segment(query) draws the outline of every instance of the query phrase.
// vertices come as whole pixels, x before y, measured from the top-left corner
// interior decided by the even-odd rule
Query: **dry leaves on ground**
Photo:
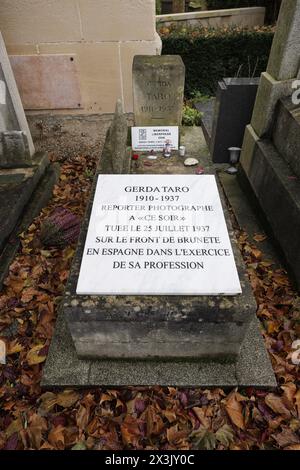
[[[64,206],[82,218],[89,193],[95,160],[82,156],[63,163],[61,177],[51,202],[34,221],[27,231],[21,235],[22,246],[12,265],[0,298],[0,336],[7,344],[7,364],[0,367],[0,449],[174,449],[283,449],[300,450],[300,408],[299,367],[292,362],[292,343],[300,337],[300,300],[292,289],[285,271],[273,267],[272,263],[265,259],[259,243],[265,240],[265,235],[256,234],[253,240],[248,240],[247,234],[239,231],[238,238],[258,305],[258,314],[266,346],[270,354],[279,385],[276,392],[252,389],[225,391],[221,389],[206,390],[198,389],[181,390],[169,387],[133,388],[114,390],[95,389],[80,391],[73,390],[42,392],[40,386],[41,373],[53,332],[58,306],[63,293],[75,247],[42,249],[38,241],[41,223],[56,207]]]

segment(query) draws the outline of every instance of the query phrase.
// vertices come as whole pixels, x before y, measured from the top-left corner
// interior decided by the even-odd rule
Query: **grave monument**
[[[46,364],[42,383],[44,387],[62,386],[121,385],[231,386],[244,385],[275,386],[276,382],[259,333],[255,316],[256,306],[244,266],[215,176],[213,164],[201,155],[207,171],[203,176],[196,175],[193,168],[184,166],[182,158],[175,149],[169,159],[159,154],[154,161],[151,153],[139,153],[139,159],[134,161],[128,173],[106,172],[107,164],[108,141],[96,172],[91,196],[83,223],[81,233]],[[182,105],[183,77],[170,77],[170,64],[181,64],[177,57],[167,58],[137,57],[133,64],[133,86],[138,88],[138,95],[135,99],[135,123],[140,128],[161,127],[167,132],[169,127],[178,125]],[[160,87],[163,80],[171,90],[162,99],[171,100],[173,113],[144,103],[148,95],[150,82]],[[199,157],[200,150],[194,129],[185,129],[181,137],[190,157]],[[141,71],[151,67],[150,80],[141,81]],[[259,364],[252,360],[254,356],[259,359]]]
[[[161,56],[145,56],[142,55],[134,57],[133,64],[133,85],[134,117],[136,126],[163,126],[167,124],[169,126],[180,126],[182,117],[182,106],[184,93],[185,71],[185,66],[180,56],[171,55]]]
[[[257,96],[250,125],[246,127],[242,149],[240,179],[246,188],[250,190],[262,212],[268,225],[281,248],[299,290],[300,287],[300,253],[298,239],[300,228],[299,152],[300,146],[300,132],[299,115],[300,111],[299,96],[299,82],[300,32],[299,28],[300,18],[300,0],[283,0],[266,72],[261,75]]]
[[[0,34],[0,217],[1,221],[0,234],[0,288],[5,277],[10,263],[18,247],[19,240],[17,234],[25,230],[32,220],[51,196],[52,188],[56,181],[58,169],[50,164],[48,157],[42,153],[36,153],[19,94],[1,33]],[[36,196],[32,197],[35,190]]]

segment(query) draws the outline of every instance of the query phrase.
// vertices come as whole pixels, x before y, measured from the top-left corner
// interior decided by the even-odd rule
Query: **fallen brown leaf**
[[[243,413],[243,408],[240,401],[238,400],[236,392],[232,392],[228,398],[225,402],[225,408],[232,422],[239,428],[244,430],[245,429],[245,425]]]

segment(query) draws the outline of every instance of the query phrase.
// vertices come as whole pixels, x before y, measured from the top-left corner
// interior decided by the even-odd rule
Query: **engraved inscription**
[[[133,67],[133,86],[134,104],[135,124],[141,127],[146,126],[169,125],[180,125],[181,121],[184,86],[184,68],[182,60],[179,56],[172,56],[168,57],[156,56],[151,57],[145,56],[135,56]]]

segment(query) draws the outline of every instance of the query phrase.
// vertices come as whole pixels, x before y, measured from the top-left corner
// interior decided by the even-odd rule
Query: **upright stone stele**
[[[246,127],[240,161],[242,170],[239,174],[242,182],[248,181],[246,187],[251,190],[263,212],[274,237],[280,246],[289,267],[293,273],[298,289],[300,289],[300,255],[297,235],[300,229],[300,190],[298,182],[299,156],[297,150],[300,146],[299,117],[300,106],[292,101],[294,81],[299,78],[300,56],[300,0],[283,0],[266,72],[262,74],[252,117],[251,124]]]
[[[122,101],[118,98],[116,105],[115,112],[112,123],[107,133],[103,151],[100,163],[100,173],[105,174],[116,174],[129,173],[130,169],[131,156],[129,153],[129,147],[127,146],[128,130],[126,117],[123,111]]]
[[[272,124],[272,120],[276,105],[279,99],[289,96],[292,92],[292,84],[299,74],[300,58],[300,32],[299,28],[300,20],[300,0],[283,0],[273,42],[266,72],[262,73],[251,122],[252,127],[259,138],[268,134]]]
[[[118,99],[116,105],[114,117],[110,130],[110,137],[112,157],[112,169],[115,174],[119,174],[123,173],[125,161],[126,153],[126,146],[128,131],[127,123],[125,115],[123,109],[122,103],[120,99]]]
[[[18,90],[1,33],[0,34],[0,168],[10,168],[32,166],[32,157],[35,152],[34,146],[23,108]]]
[[[175,55],[155,56],[139,55],[134,57],[133,66],[133,90],[135,126],[181,126],[185,76],[185,66],[180,56]]]

